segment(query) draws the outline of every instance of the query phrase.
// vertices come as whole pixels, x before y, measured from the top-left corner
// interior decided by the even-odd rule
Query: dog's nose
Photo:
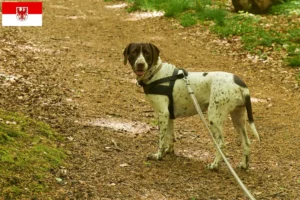
[[[138,63],[137,66],[137,70],[144,70],[145,64],[143,63]]]

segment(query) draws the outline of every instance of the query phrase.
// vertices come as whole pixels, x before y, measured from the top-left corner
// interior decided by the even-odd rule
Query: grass
[[[175,17],[181,13],[189,9],[190,9],[190,1],[188,0],[168,0],[161,4],[161,6],[165,12],[165,16],[168,17]]]
[[[62,149],[57,147],[57,143],[60,139],[58,135],[46,124],[42,122],[34,120],[20,114],[8,112],[0,110],[0,190],[1,196],[5,199],[22,199],[28,197],[39,197],[41,194],[51,190],[50,183],[53,178],[51,172],[55,169],[64,164],[63,162],[66,157]]]
[[[225,17],[227,14],[227,12],[226,11],[222,9],[218,9],[206,8],[205,10],[197,12],[197,18],[202,21],[208,20],[209,21],[213,21],[219,26],[223,26],[225,22]]]
[[[185,27],[191,26],[196,24],[197,23],[197,19],[196,18],[193,14],[189,13],[185,13],[187,14],[183,14],[180,18],[180,24]]]
[[[288,15],[293,13],[298,14],[296,13],[300,14],[300,2],[297,0],[287,0],[287,2],[283,4],[279,4],[272,6],[269,12],[271,14],[280,15],[278,14],[283,14]]]
[[[216,34],[223,38],[228,38],[236,36],[240,36],[244,48],[253,54],[257,54],[263,57],[267,56],[265,51],[276,50],[286,52],[287,58],[282,57],[290,67],[300,67],[300,25],[297,19],[300,15],[300,1],[296,0],[288,0],[287,2],[273,6],[270,11],[270,14],[266,16],[254,15],[247,13],[242,13],[238,14],[234,13],[230,13],[223,8],[224,6],[221,1],[203,0],[195,0],[191,1],[185,0],[166,0],[162,1],[156,0],[128,0],[131,4],[130,11],[139,10],[157,10],[164,11],[166,17],[174,17],[178,19],[181,25],[185,27],[194,25],[199,22],[208,25],[211,32]],[[278,15],[278,18],[272,18],[271,15]]]
[[[159,0],[128,0],[128,2],[132,5],[126,10],[129,12],[131,12],[139,10],[146,11],[150,10],[151,11],[156,10],[160,10],[161,1]]]

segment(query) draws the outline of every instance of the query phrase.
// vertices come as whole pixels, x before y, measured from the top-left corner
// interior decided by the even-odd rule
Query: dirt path
[[[56,199],[101,199],[105,200],[128,199],[165,199],[170,200],[193,199],[247,199],[224,164],[217,173],[206,169],[206,165],[213,160],[214,148],[198,117],[176,120],[176,130],[182,138],[176,144],[176,156],[167,158],[160,162],[146,161],[147,155],[155,151],[157,143],[157,129],[153,111],[145,100],[142,90],[135,86],[135,78],[129,66],[123,66],[122,51],[129,42],[144,41],[155,43],[161,50],[161,56],[163,60],[185,68],[190,71],[228,71],[239,75],[246,81],[256,101],[253,106],[257,129],[262,136],[262,142],[257,142],[251,134],[252,144],[251,168],[246,172],[237,170],[240,177],[258,199],[300,199],[300,153],[299,149],[300,137],[300,95],[299,88],[295,88],[295,75],[300,71],[284,67],[281,62],[271,60],[265,64],[248,57],[233,44],[221,41],[208,33],[207,27],[199,26],[183,29],[173,19],[157,18],[139,19],[110,3],[105,3],[99,0],[82,1],[78,0],[44,1],[43,27],[35,29],[29,28],[17,29],[18,36],[30,39],[30,46],[36,45],[40,50],[30,55],[38,57],[25,67],[25,72],[19,68],[14,72],[24,76],[31,69],[36,75],[37,84],[45,84],[54,91],[53,100],[46,106],[37,100],[36,108],[30,109],[34,104],[22,109],[49,122],[67,138],[62,145],[66,148],[70,158],[66,174],[55,174],[64,180],[62,185],[56,185],[56,190],[46,196]],[[228,122],[224,127],[226,146],[225,151],[231,163],[236,167],[242,155],[239,139],[233,132],[232,124]],[[20,99],[15,103],[21,105]],[[13,110],[17,106],[10,105]],[[2,105],[10,104],[3,101]]]

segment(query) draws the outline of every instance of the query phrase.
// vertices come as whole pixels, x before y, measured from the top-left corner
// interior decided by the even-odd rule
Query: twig
[[[118,151],[124,151],[124,150],[120,148],[117,144],[117,142],[113,139],[112,138],[112,142],[114,146],[114,149]]]

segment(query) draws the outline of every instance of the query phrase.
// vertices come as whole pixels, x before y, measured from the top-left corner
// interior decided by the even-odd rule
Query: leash
[[[207,124],[202,111],[195,96],[193,91],[190,86],[189,80],[187,79],[187,75],[186,77],[185,74],[183,79],[186,83],[186,86],[189,93],[193,101],[195,107],[199,115],[201,120],[202,120],[206,127],[215,146],[225,162],[230,171],[235,178],[238,183],[247,196],[251,199],[249,200],[256,200],[247,188],[243,183],[232,167],[227,159],[223,153],[221,149],[217,143],[210,129],[209,128],[208,124]]]

